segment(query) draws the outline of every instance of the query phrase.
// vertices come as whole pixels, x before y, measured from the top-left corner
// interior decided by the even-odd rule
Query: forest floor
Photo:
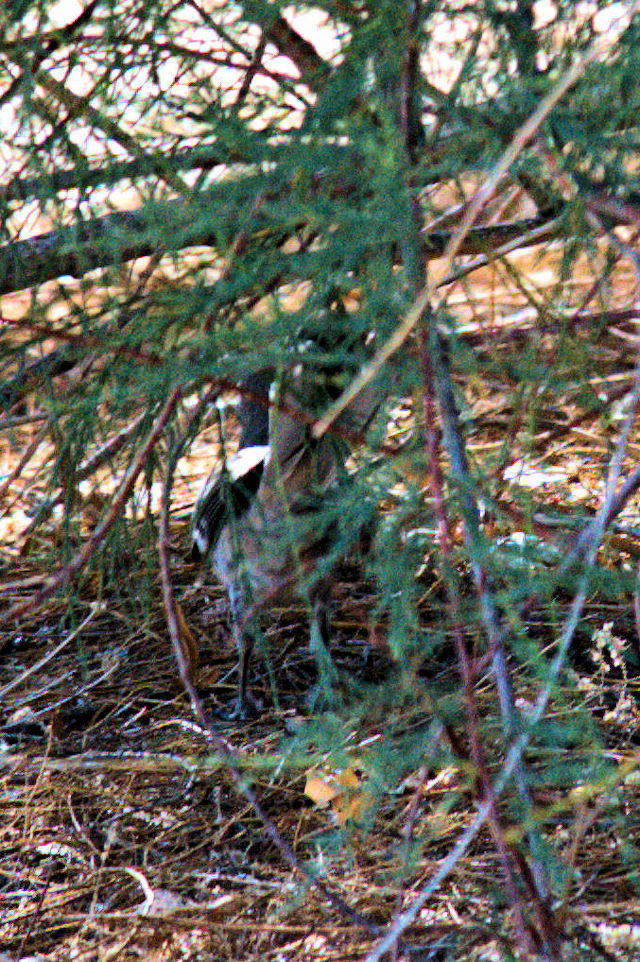
[[[333,653],[339,672],[350,679],[338,707],[310,712],[308,696],[316,678],[303,605],[271,608],[265,633],[278,704],[264,659],[255,660],[255,691],[266,707],[255,721],[219,723],[240,767],[299,864],[293,869],[235,783],[194,716],[177,674],[166,627],[156,560],[124,551],[120,560],[120,592],[104,586],[98,573],[87,573],[78,584],[70,620],[65,597],[56,599],[0,632],[0,960],[255,960],[362,959],[378,942],[371,926],[359,925],[304,880],[306,870],[382,930],[418,896],[479,812],[472,778],[437,748],[419,764],[397,757],[412,743],[442,742],[425,693],[417,694],[410,708],[376,608],[376,591],[355,561],[341,568],[334,592]],[[560,868],[552,881],[554,913],[567,939],[567,958],[640,959],[640,883],[637,835],[640,830],[640,663],[633,591],[614,598],[591,594],[564,674],[548,715],[569,732],[563,743],[540,746],[528,757],[539,824]],[[517,939],[495,843],[485,825],[420,910],[405,936],[416,953],[400,947],[396,959],[504,959]],[[217,449],[213,432],[198,439],[176,485],[171,533],[176,597],[200,651],[192,673],[206,706],[213,712],[234,698],[235,664],[223,594],[215,584],[195,585],[196,571],[185,559],[189,516],[196,488],[210,468]],[[566,401],[540,429],[541,449],[529,476],[537,503],[549,511],[574,504],[593,512],[603,491],[603,461],[616,434]],[[46,450],[5,497],[0,566],[0,606],[28,597],[52,574],[41,546],[22,537],[27,520],[25,487],[46,462]],[[502,384],[473,385],[476,423],[468,435],[472,456],[502,442],[511,422]],[[614,390],[631,382],[628,342],[638,337],[634,318],[608,327],[600,342],[603,384]],[[637,510],[631,503],[603,548],[611,568],[634,570],[640,557]],[[454,649],[415,669],[427,692],[457,688]],[[420,618],[426,626],[442,616],[442,587],[427,558],[420,574]],[[498,723],[489,664],[476,682],[485,735]],[[556,641],[549,611],[533,609],[529,621],[530,639],[546,652]],[[38,429],[28,426],[13,432],[0,451],[7,474]],[[403,777],[383,779],[368,765],[373,746],[388,735],[389,769]],[[529,674],[513,664],[517,704],[524,713],[536,698]],[[407,399],[392,414],[391,430],[409,430],[413,410]],[[625,471],[638,462],[640,439],[636,432],[629,447]],[[505,828],[520,841],[524,831],[505,811]],[[127,599],[146,590],[143,618]],[[522,305],[513,302],[513,330],[523,328]],[[591,781],[572,779],[573,763],[582,773],[591,761]],[[510,344],[504,324],[500,343]],[[559,598],[561,615],[570,602]]]

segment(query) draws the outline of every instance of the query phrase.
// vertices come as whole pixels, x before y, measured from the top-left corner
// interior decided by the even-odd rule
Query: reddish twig
[[[518,861],[505,841],[481,738],[474,686],[474,673],[467,648],[460,603],[455,583],[453,556],[453,544],[444,496],[444,484],[440,463],[440,436],[436,422],[436,397],[439,403],[442,426],[451,462],[458,454],[465,468],[463,447],[452,442],[460,439],[446,407],[452,407],[453,399],[449,382],[443,375],[439,339],[434,367],[432,352],[437,336],[434,324],[432,337],[424,317],[433,318],[428,297],[429,287],[423,287],[426,266],[419,241],[421,215],[419,200],[414,190],[412,199],[411,216],[414,237],[405,240],[405,270],[415,292],[414,314],[418,328],[422,374],[427,463],[438,526],[438,537],[443,559],[443,573],[459,670],[462,679],[467,729],[479,790],[485,801],[489,825],[502,866],[519,934],[520,946],[527,952],[535,951],[538,939],[527,924],[525,904],[518,883],[518,876],[527,883],[528,874],[518,870]],[[504,672],[496,672],[503,718],[510,707],[506,727],[510,736],[513,729],[515,710]],[[529,893],[537,908],[540,935],[547,946],[551,946],[550,925],[539,907],[540,895],[534,886]],[[466,533],[473,529],[466,515],[478,512],[470,498],[463,498],[463,513]],[[519,760],[517,766],[517,780],[529,811],[530,801]],[[495,664],[497,663],[495,622],[489,619],[488,631]],[[479,568],[475,548],[468,537],[469,554],[478,574]],[[405,124],[404,134],[407,151],[411,158],[407,118],[403,117]],[[484,592],[480,592],[481,603],[490,611]],[[405,101],[411,84],[405,81]],[[455,256],[455,243],[450,249],[450,257]]]
[[[504,632],[491,590],[486,568],[479,560],[482,554],[479,513],[476,501],[472,495],[473,485],[469,470],[448,369],[437,332],[433,332],[432,346],[435,362],[435,377],[444,442],[449,459],[452,474],[458,484],[462,502],[463,530],[482,618],[487,635],[505,734],[511,741],[520,728],[506,656]],[[552,957],[558,951],[558,941],[549,909],[550,887],[541,852],[542,848],[532,821],[529,816],[528,834],[532,857],[536,887],[530,892],[537,911],[540,932]],[[515,768],[517,787],[526,812],[531,815],[533,804],[524,765],[521,761]]]
[[[45,585],[28,600],[17,604],[0,614],[0,624],[17,619],[40,606],[53,594],[83,568],[95,550],[103,541],[128,499],[138,476],[143,469],[155,444],[165,427],[181,395],[181,388],[174,388],[154,423],[146,440],[128,471],[105,519],[93,532],[80,552]]]
[[[244,77],[237,96],[235,105],[236,109],[242,105],[246,98],[253,80],[256,75],[260,70],[267,40],[263,32],[259,40],[250,63],[246,69]]]
[[[156,368],[162,366],[164,360],[160,354],[139,348],[133,348],[125,344],[117,344],[113,348],[100,336],[85,334],[79,334],[68,331],[58,330],[50,326],[29,320],[8,318],[3,320],[8,324],[38,334],[43,338],[61,341],[82,349],[100,350],[104,353],[113,353],[114,357],[126,357],[140,364]]]
[[[34,455],[43,439],[47,434],[50,428],[49,423],[46,423],[27,447],[24,452],[18,463],[5,479],[0,486],[0,500],[3,498],[11,485],[20,475],[22,471]]]
[[[236,765],[237,751],[220,733],[205,709],[193,681],[189,665],[185,656],[181,640],[170,568],[169,516],[170,496],[174,468],[194,421],[193,416],[186,431],[174,447],[167,469],[163,488],[159,527],[158,548],[165,613],[173,650],[182,683],[188,695],[195,715],[214,748],[223,761],[236,791],[251,805],[271,840],[293,871],[299,874],[325,898],[344,917],[364,928],[374,936],[381,935],[382,929],[376,922],[354,909],[344,900],[329,889],[303,865],[298,860],[292,847],[279,833],[273,821],[264,810],[256,793]]]
[[[106,462],[116,455],[135,431],[146,416],[146,412],[143,412],[100,447],[98,451],[81,465],[75,473],[75,480],[79,482],[88,478],[93,474]],[[40,506],[36,515],[30,523],[21,533],[22,540],[27,537],[50,516],[55,507],[65,501],[65,491],[61,491],[57,495]]]
[[[427,333],[421,324],[420,334],[427,463],[431,481],[430,492],[434,500],[438,529],[438,541],[444,560],[444,580],[447,593],[458,665],[462,681],[468,734],[479,786],[488,809],[488,821],[502,864],[513,908],[515,912],[523,948],[529,951],[534,947],[525,920],[525,910],[516,880],[513,856],[505,842],[480,735],[474,687],[474,676],[465,639],[458,595],[454,586],[453,567],[453,541],[445,505],[444,486],[439,454],[440,438],[436,423],[436,403],[435,374],[432,362]]]

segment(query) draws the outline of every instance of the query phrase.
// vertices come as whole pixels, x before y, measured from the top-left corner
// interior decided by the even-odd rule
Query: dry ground
[[[74,630],[63,620],[64,604],[56,602],[0,635],[0,779],[0,959],[63,960],[353,959],[363,957],[376,941],[307,887],[273,844],[250,806],[237,794],[225,768],[194,721],[174,668],[155,569],[144,620],[132,615],[125,594],[145,582],[146,559],[129,556],[122,573],[122,598],[103,592],[96,578],[84,579],[76,600]],[[264,805],[301,863],[314,870],[354,908],[385,924],[421,890],[478,810],[462,772],[450,765],[418,765],[398,783],[379,786],[371,811],[371,748],[389,731],[396,739],[428,737],[431,721],[427,702],[406,715],[388,716],[388,692],[400,678],[384,644],[384,627],[373,618],[374,590],[353,564],[342,569],[336,593],[335,648],[339,667],[381,694],[380,710],[361,715],[351,693],[336,716],[325,711],[323,728],[311,729],[305,695],[314,679],[314,663],[303,644],[307,631],[304,609],[272,610],[266,631],[281,704],[274,708],[265,667],[259,672],[258,690],[268,707],[257,721],[224,727]],[[603,657],[578,651],[551,710],[555,720],[585,711],[594,729],[593,787],[579,792],[568,763],[589,749],[568,743],[549,747],[528,761],[541,776],[553,764],[569,775],[535,794],[543,826],[567,875],[554,880],[558,913],[575,957],[613,959],[640,957],[640,916],[635,838],[640,827],[638,650],[631,595],[615,601],[592,598],[579,629],[578,649],[600,639]],[[420,958],[499,959],[513,930],[494,846],[483,831],[425,907],[410,930],[411,943],[425,947]],[[224,601],[215,585],[193,589],[194,572],[182,557],[193,491],[210,466],[215,441],[205,434],[180,468],[172,530],[177,597],[201,649],[196,681],[209,707],[232,697],[234,653],[229,650]],[[568,399],[540,430],[539,470],[556,472],[555,480],[537,480],[537,504],[595,506],[602,491],[602,465],[612,437],[594,418],[566,428],[579,411]],[[25,486],[38,483],[37,457],[6,497],[0,576],[0,605],[28,596],[48,575],[37,550],[17,552],[26,518]],[[466,384],[477,419],[468,432],[472,456],[501,447],[511,422],[503,384]],[[526,322],[518,295],[492,312],[496,278],[485,272],[460,302],[469,319],[491,318],[498,349],[508,351]],[[638,344],[635,320],[608,329],[601,342],[603,388],[629,382],[628,346]],[[630,534],[619,533],[605,548],[612,566],[637,564],[636,513],[632,504],[623,518]],[[427,565],[420,576],[424,589],[420,615],[426,625],[440,615],[438,575]],[[7,471],[38,429],[28,426],[14,432],[1,451]],[[454,684],[454,656],[422,669],[432,685]],[[530,635],[543,647],[555,640],[544,610],[531,614]],[[480,704],[490,719],[495,701],[488,678],[479,685]],[[598,752],[619,772],[615,781],[598,781]],[[546,264],[535,256],[527,273],[532,284],[544,285]],[[516,679],[523,711],[535,695],[524,675]],[[618,299],[623,306],[633,295],[628,275],[620,280]],[[613,664],[618,638],[628,646],[623,669]],[[409,405],[395,412],[394,430],[407,428]],[[625,473],[636,463],[640,435],[630,444]]]

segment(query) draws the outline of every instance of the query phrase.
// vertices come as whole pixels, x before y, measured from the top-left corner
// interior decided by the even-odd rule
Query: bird
[[[191,560],[197,562],[205,560],[219,537],[226,523],[241,517],[250,506],[251,501],[257,492],[269,451],[269,416],[268,412],[269,392],[275,373],[274,368],[263,368],[245,377],[240,385],[240,401],[237,412],[241,430],[237,453],[227,458],[220,469],[216,467],[210,474],[198,497],[192,520],[191,535]]]
[[[329,432],[316,440],[312,435],[310,418],[306,404],[312,393],[303,368],[298,364],[290,385],[277,394],[274,368],[264,368],[247,376],[239,385],[241,399],[237,412],[241,430],[238,451],[211,472],[196,503],[192,520],[191,555],[193,561],[210,559],[215,575],[227,591],[233,634],[238,654],[238,694],[229,716],[240,719],[256,713],[260,708],[248,689],[250,661],[259,627],[259,617],[270,602],[299,593],[308,599],[311,611],[311,641],[319,647],[318,658],[327,652],[330,642],[330,606],[332,571],[323,564],[336,536],[321,518],[325,498],[336,485],[350,446]],[[380,389],[369,384],[336,421],[341,434],[361,435],[368,427],[381,404]]]

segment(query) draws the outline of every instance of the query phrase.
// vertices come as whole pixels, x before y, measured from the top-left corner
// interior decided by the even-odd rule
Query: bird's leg
[[[324,702],[331,703],[333,699],[333,687],[338,678],[338,674],[329,652],[330,644],[330,585],[328,581],[321,581],[314,591],[311,599],[312,609],[310,640],[310,647],[315,657],[318,670],[318,689],[313,696],[314,702],[320,694]]]
[[[262,704],[253,697],[249,689],[249,675],[251,656],[255,641],[255,629],[241,613],[246,606],[239,603],[239,600],[234,592],[230,592],[230,601],[234,638],[238,654],[238,693],[234,704],[229,714],[229,718],[241,720],[256,716],[262,711]]]
[[[261,713],[263,706],[261,701],[253,696],[249,689],[249,676],[251,657],[255,639],[252,631],[234,623],[234,635],[238,652],[238,693],[227,717],[233,720],[244,720],[252,717],[256,717]]]
[[[323,585],[322,590],[315,594],[312,601],[312,617],[313,621],[317,627],[318,636],[322,644],[327,651],[329,650],[331,641],[330,634],[330,606],[331,604],[330,591],[328,586]]]
[[[249,676],[251,657],[255,641],[253,632],[245,628],[241,633],[241,638],[236,640],[238,651],[238,692],[232,717],[242,719],[258,716],[262,708],[262,703],[252,695],[249,689]]]

